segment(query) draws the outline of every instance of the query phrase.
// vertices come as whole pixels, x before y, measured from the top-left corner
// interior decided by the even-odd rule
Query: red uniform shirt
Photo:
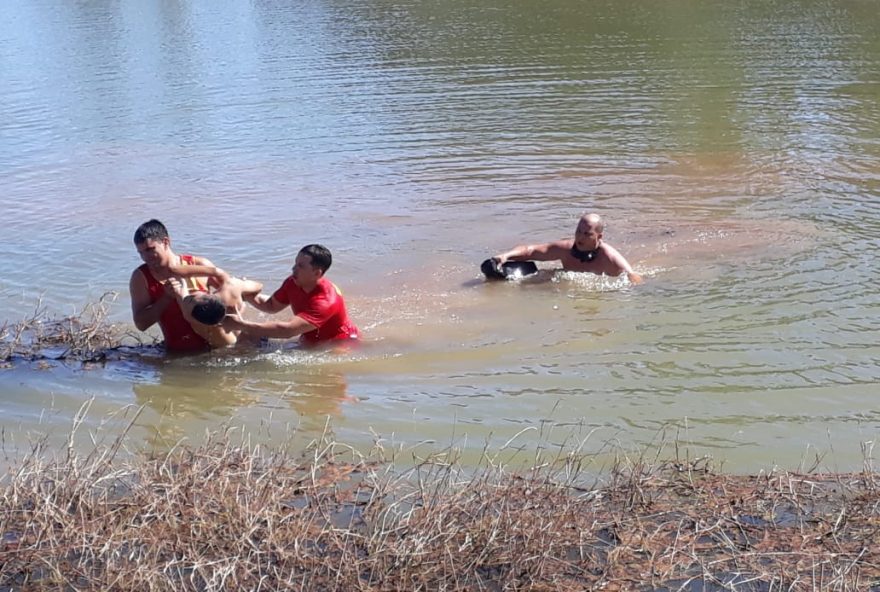
[[[288,277],[273,296],[278,302],[290,305],[293,313],[318,328],[301,335],[301,342],[308,345],[334,340],[358,338],[358,329],[349,319],[342,294],[334,284],[323,277],[319,279],[317,285],[311,292],[307,293],[295,283],[292,277]]]
[[[159,320],[159,325],[164,337],[166,349],[170,351],[197,351],[207,349],[208,345],[206,341],[194,331],[191,325],[185,318],[177,302],[173,300],[163,311]],[[146,264],[142,264],[139,268],[146,279],[150,302],[154,303],[160,299],[165,291],[164,285],[153,276]],[[180,255],[181,264],[193,264],[193,258],[189,255]]]

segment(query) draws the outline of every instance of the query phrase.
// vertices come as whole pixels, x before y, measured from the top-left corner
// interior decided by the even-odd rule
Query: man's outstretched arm
[[[632,284],[639,284],[643,282],[642,276],[634,272],[631,266],[624,256],[618,251],[612,247],[605,245],[608,251],[609,257],[615,265],[616,265],[625,273]]]
[[[272,296],[260,293],[260,291],[254,292],[247,292],[243,291],[242,294],[243,299],[251,304],[260,311],[265,313],[272,314],[279,312],[288,306],[281,302]]]
[[[286,339],[292,338],[313,330],[318,327],[297,316],[287,321],[269,321],[261,323],[243,320],[236,315],[227,315],[223,321],[223,327],[230,331],[239,330],[246,334],[259,337]]]
[[[525,260],[544,261],[552,261],[561,259],[563,253],[570,249],[570,243],[566,248],[566,241],[558,241],[554,242],[535,245],[520,245],[502,253],[497,254],[493,258],[501,264],[507,261],[521,261]]]

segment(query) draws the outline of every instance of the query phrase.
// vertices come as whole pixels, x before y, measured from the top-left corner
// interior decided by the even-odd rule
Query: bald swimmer
[[[573,239],[565,239],[553,242],[535,245],[521,245],[502,253],[497,254],[493,258],[500,266],[507,261],[561,261],[564,271],[585,272],[616,277],[625,273],[631,283],[638,284],[642,282],[641,276],[634,272],[628,261],[613,247],[603,240],[604,223],[601,217],[594,213],[585,213],[579,220]]]

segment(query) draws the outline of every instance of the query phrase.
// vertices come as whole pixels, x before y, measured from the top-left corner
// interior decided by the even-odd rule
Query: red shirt
[[[323,277],[319,279],[317,285],[311,292],[307,293],[295,283],[292,277],[288,277],[273,296],[278,302],[290,305],[293,313],[318,328],[301,335],[300,339],[302,343],[309,345],[335,340],[359,338],[358,329],[349,319],[342,294],[334,284]]]
[[[177,302],[172,300],[160,315],[159,325],[164,337],[166,349],[170,351],[196,351],[208,349],[208,343],[195,332],[190,324],[185,318]],[[139,268],[146,279],[150,302],[154,303],[160,299],[165,291],[164,285],[153,276],[146,264],[142,264]],[[181,263],[186,264],[193,264],[193,259],[191,255],[180,255]]]

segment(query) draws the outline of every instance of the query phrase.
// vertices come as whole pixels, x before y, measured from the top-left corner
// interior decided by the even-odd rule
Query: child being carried
[[[222,321],[227,314],[240,314],[244,308],[244,297],[260,293],[263,287],[260,282],[233,277],[218,267],[192,264],[171,266],[172,277],[168,281],[171,286],[184,317],[192,326],[194,331],[206,340],[212,349],[237,344],[240,331],[228,331],[222,327]],[[208,276],[208,291],[191,291],[185,279]]]

